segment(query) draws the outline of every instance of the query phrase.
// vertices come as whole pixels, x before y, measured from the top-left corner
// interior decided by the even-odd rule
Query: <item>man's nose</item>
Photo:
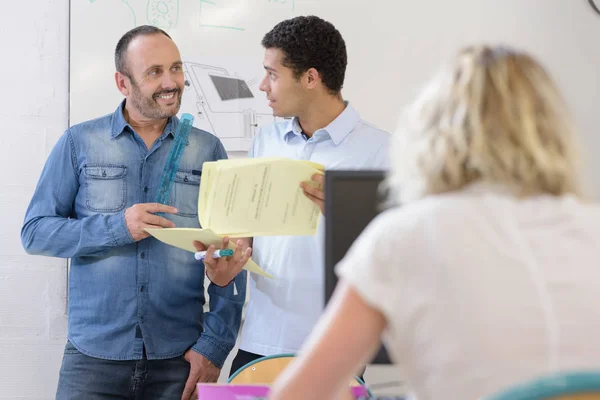
[[[261,81],[259,85],[259,90],[266,92],[268,91],[268,86],[269,88],[268,81],[266,75]]]
[[[177,87],[177,82],[172,74],[168,73],[164,74],[163,75],[161,84],[164,89],[172,89]]]

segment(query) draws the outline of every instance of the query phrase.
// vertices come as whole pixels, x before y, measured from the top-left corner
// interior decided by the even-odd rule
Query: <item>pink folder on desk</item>
[[[269,386],[263,385],[234,385],[210,384],[198,383],[198,400],[255,400],[266,399],[269,393]],[[350,388],[355,399],[364,398],[368,397],[368,392],[366,388],[362,386],[356,386]]]
[[[269,392],[269,386],[263,385],[231,385],[209,384],[198,383],[197,387],[198,391],[198,400],[251,400],[266,399]]]

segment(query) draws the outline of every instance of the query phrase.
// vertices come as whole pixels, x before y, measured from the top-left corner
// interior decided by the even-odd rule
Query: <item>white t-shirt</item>
[[[419,400],[444,399],[475,399],[539,375],[572,368],[598,368],[600,364],[600,207],[584,204],[570,196],[560,197],[542,196],[520,200],[506,193],[491,190],[483,185],[475,185],[461,192],[435,196],[384,213],[374,220],[336,268],[338,275],[350,283],[366,302],[384,314],[388,324],[383,340],[408,387]]]

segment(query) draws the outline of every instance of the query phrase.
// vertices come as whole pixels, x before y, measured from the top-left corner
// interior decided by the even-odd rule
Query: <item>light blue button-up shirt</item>
[[[234,284],[223,288],[209,284],[210,311],[203,316],[204,294],[204,267],[191,253],[165,244],[151,237],[137,242],[133,241],[126,226],[124,216],[125,209],[137,203],[149,203],[154,201],[179,121],[176,117],[170,118],[162,134],[149,150],[141,138],[123,117],[123,102],[113,114],[71,127],[59,140],[49,156],[26,214],[21,236],[27,253],[72,259],[69,284],[69,339],[78,350],[90,356],[114,360],[134,360],[142,358],[144,345],[148,359],[161,359],[180,356],[191,346],[220,368],[234,346],[241,320],[241,313],[245,299],[246,273],[239,274],[235,281],[238,292],[234,292]],[[169,203],[180,211],[177,215],[165,215],[179,227],[199,228],[197,209],[202,166],[204,162],[228,157],[219,139],[207,132],[193,128],[179,165]]]
[[[317,236],[254,237],[253,246],[253,260],[269,273],[277,277],[276,281],[252,274],[250,282],[250,297],[240,344],[242,350],[262,355],[296,352],[311,331],[323,310],[324,298],[324,218],[320,219]],[[326,169],[372,170],[377,169],[387,170],[389,162],[388,153],[389,134],[363,121],[351,105],[347,104],[343,112],[327,126],[316,131],[310,139],[305,137],[296,118],[263,128],[255,139],[249,157],[283,157],[313,161],[325,165]]]

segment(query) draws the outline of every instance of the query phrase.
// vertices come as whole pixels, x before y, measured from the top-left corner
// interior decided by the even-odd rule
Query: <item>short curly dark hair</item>
[[[347,55],[345,42],[340,33],[331,23],[315,16],[299,16],[279,23],[262,38],[262,46],[267,49],[272,48],[281,49],[284,55],[283,65],[293,70],[296,78],[311,68],[315,68],[319,73],[324,84],[332,95],[339,94],[343,85],[347,63]]]

